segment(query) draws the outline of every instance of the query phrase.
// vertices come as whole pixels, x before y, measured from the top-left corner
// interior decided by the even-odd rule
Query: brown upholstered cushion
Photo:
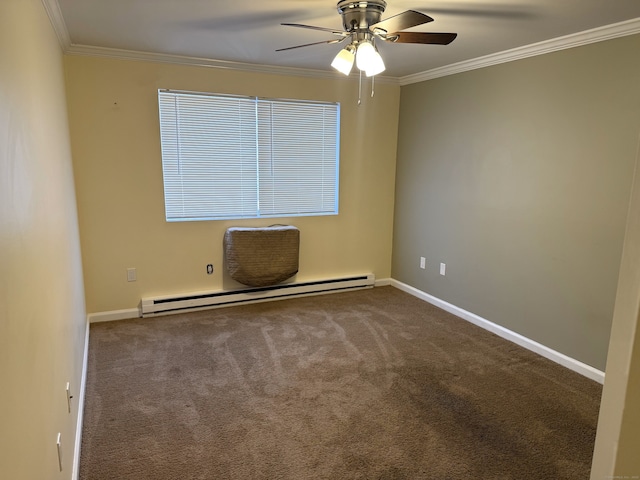
[[[265,286],[277,284],[298,273],[299,241],[299,230],[292,226],[272,226],[258,228],[236,227],[228,228],[224,236],[224,248],[227,271],[234,280],[249,286]]]

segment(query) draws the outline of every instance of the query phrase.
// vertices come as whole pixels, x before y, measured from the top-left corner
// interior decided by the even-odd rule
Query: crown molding
[[[71,45],[70,36],[62,15],[58,0],[42,0],[42,3],[48,16],[64,53]]]
[[[186,56],[120,49],[72,44],[65,50],[65,54],[103,57],[128,60],[147,61],[151,62],[204,67],[259,73],[284,75],[326,79],[344,79],[343,75],[337,72],[290,67],[264,65]],[[399,85],[398,79],[394,77],[376,76],[376,82]],[[351,80],[357,78],[352,76]]]
[[[565,36],[477,58],[398,78],[401,86],[402,86],[477,69],[562,50],[630,35],[640,33],[640,18],[634,19]]]
[[[626,21],[520,47],[402,77],[376,76],[376,82],[403,86],[455,74],[580,46],[640,33],[640,17]],[[331,71],[254,64],[194,57],[73,44],[60,9],[58,0],[41,0],[65,54],[93,56],[184,65],[197,66],[244,71],[248,72],[330,79],[344,78],[341,74]],[[357,75],[351,75],[350,80],[357,80]]]

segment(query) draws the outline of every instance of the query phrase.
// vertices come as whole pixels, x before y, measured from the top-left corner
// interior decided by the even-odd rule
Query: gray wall
[[[401,89],[392,277],[478,315],[604,371],[640,124],[640,34],[406,86]],[[446,277],[438,275],[439,262],[447,263]],[[419,269],[419,256],[427,257],[427,269]]]

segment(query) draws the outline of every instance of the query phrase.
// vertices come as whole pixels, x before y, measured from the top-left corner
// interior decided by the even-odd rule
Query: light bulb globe
[[[374,76],[384,71],[386,67],[382,58],[378,52],[374,50],[374,55],[373,55],[368,67],[365,71],[366,76],[369,77]]]
[[[356,55],[356,66],[361,70],[365,72],[372,67],[373,62],[375,62],[375,58],[376,52],[374,46],[368,41],[363,41],[358,45]]]
[[[353,66],[355,56],[352,49],[349,49],[348,47],[341,50],[336,56],[330,65],[334,68],[345,75],[349,75]]]

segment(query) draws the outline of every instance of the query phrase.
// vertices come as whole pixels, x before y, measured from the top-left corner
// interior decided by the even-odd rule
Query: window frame
[[[340,131],[340,103],[294,99],[270,98],[251,96],[167,89],[158,89],[158,104],[165,212],[165,218],[168,222],[251,219],[308,216],[327,216],[339,214]],[[194,214],[188,207],[190,198],[192,207],[195,201],[202,199],[212,202],[223,194],[205,193],[206,187],[200,187],[201,191],[185,195],[185,179],[188,175],[181,170],[181,144],[185,133],[180,130],[185,128],[181,123],[180,115],[185,113],[178,104],[178,99],[191,97],[206,99],[235,102],[240,106],[254,105],[255,113],[252,126],[255,132],[255,140],[246,147],[240,145],[241,155],[254,156],[255,183],[252,187],[255,191],[255,208],[244,210],[240,214],[232,208],[227,214],[210,210],[208,214]],[[299,206],[297,211],[288,203],[292,210],[279,210],[268,213],[260,208],[267,193],[261,190],[261,184],[268,176],[262,172],[265,159],[272,165],[277,164],[283,166],[277,174],[271,166],[271,177],[282,180],[286,172],[301,169],[291,165],[292,158],[285,153],[297,146],[296,141],[302,142],[305,138],[304,128],[299,127],[300,123],[294,110],[318,106],[318,111],[313,115],[323,115],[316,133],[322,136],[322,141],[318,142],[316,137],[308,136],[306,142],[311,142],[315,139],[314,145],[322,151],[319,160],[311,159],[306,167],[302,165],[302,176],[307,178],[301,189],[296,183],[298,179],[285,181],[283,189],[274,191],[270,195],[280,199],[281,204],[292,198],[282,194],[283,191],[291,195],[293,190],[299,190],[298,197],[293,198],[293,204],[298,200],[308,200],[304,207]],[[261,142],[264,136],[265,120],[261,119],[262,109],[289,108],[295,113],[288,112],[288,122],[295,126],[290,127],[293,140],[284,135],[275,140],[277,146],[283,146],[284,154],[275,152],[273,148],[276,124],[267,125],[268,136],[267,141],[272,141],[267,154],[261,151]],[[210,157],[211,160],[218,162],[209,174],[221,166],[232,168],[241,168],[232,163],[237,160],[230,152],[231,160]],[[206,168],[207,157],[204,153],[213,153],[212,146],[202,154],[198,152],[201,170]],[[232,121],[237,120],[235,116],[216,116],[215,111],[210,117],[218,121],[228,117]],[[170,187],[177,178],[181,183],[179,195],[175,195],[175,186]],[[309,210],[313,204],[313,195],[321,197],[316,202],[318,208],[314,211]],[[170,97],[174,102],[173,106],[167,105]],[[249,193],[245,196],[250,200],[254,197]],[[206,184],[206,180],[197,179],[202,184]],[[297,150],[296,157],[304,156]],[[229,199],[229,205],[236,203]],[[312,200],[304,199],[305,194]],[[204,195],[201,197],[191,197],[194,195]],[[172,197],[182,197],[179,201]],[[166,108],[172,111],[167,114]],[[202,106],[197,105],[195,111]],[[312,118],[319,122],[312,114]],[[170,205],[171,200],[176,203]],[[182,213],[176,214],[179,209]],[[326,135],[330,140],[325,140]],[[175,121],[175,127],[171,124]],[[216,108],[212,106],[206,108]]]

